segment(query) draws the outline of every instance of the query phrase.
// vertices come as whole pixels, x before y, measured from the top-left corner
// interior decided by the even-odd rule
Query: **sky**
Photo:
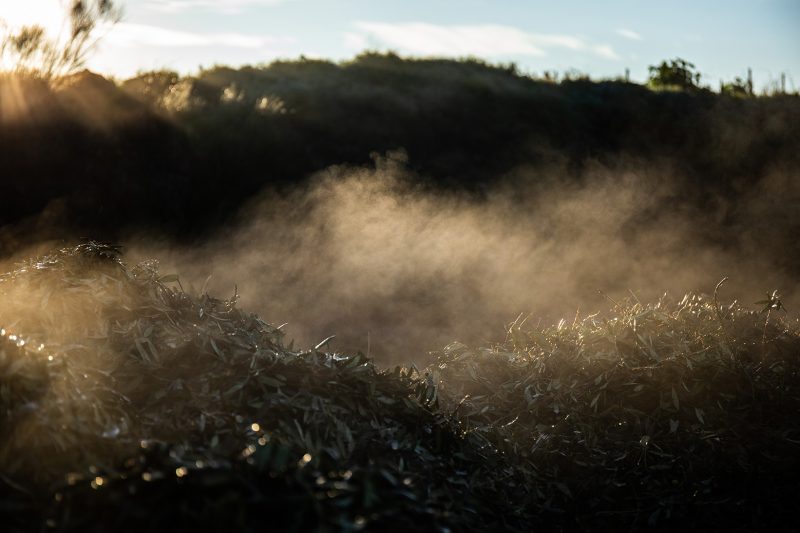
[[[694,63],[708,85],[715,87],[723,80],[746,76],[748,67],[752,69],[756,88],[775,82],[786,72],[788,89],[800,90],[800,0],[560,0],[116,0],[123,8],[123,19],[113,27],[104,29],[97,49],[87,65],[93,70],[124,79],[144,70],[167,69],[188,73],[217,64],[258,64],[301,56],[345,61],[364,50],[392,51],[406,56],[479,57],[494,63],[516,62],[521,71],[537,75],[545,71],[579,71],[595,78],[618,77],[628,69],[633,81],[645,81],[649,66],[678,56]],[[0,0],[0,16],[11,27],[37,22],[57,34],[68,0]]]

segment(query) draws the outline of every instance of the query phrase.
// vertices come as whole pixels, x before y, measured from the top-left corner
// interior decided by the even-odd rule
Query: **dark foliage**
[[[33,80],[10,77],[1,78],[0,148],[4,188],[0,224],[2,252],[14,250],[16,236],[29,236],[39,228],[46,237],[90,235],[112,239],[131,231],[154,228],[184,241],[198,238],[225,223],[253,194],[268,188],[287,190],[305,185],[310,174],[336,164],[370,164],[370,153],[404,148],[409,155],[409,167],[430,187],[469,191],[478,196],[519,167],[542,170],[557,161],[569,168],[567,179],[580,179],[583,166],[595,162],[611,165],[623,160],[668,161],[675,167],[676,202],[699,207],[721,199],[736,206],[771,168],[796,168],[800,151],[800,105],[795,95],[744,99],[699,92],[654,92],[642,86],[620,82],[567,81],[557,84],[521,77],[512,69],[489,66],[477,61],[409,60],[390,55],[367,54],[344,64],[305,60],[232,70],[220,66],[185,79],[168,72],[148,73],[116,85],[88,73],[74,75],[57,91]],[[744,221],[733,219],[720,221],[730,226]]]

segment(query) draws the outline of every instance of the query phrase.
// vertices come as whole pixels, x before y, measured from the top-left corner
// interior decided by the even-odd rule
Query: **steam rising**
[[[334,334],[333,350],[369,352],[379,363],[428,362],[426,353],[456,339],[466,342],[493,342],[519,314],[530,314],[535,320],[556,321],[561,317],[607,309],[610,304],[598,290],[615,299],[629,297],[652,298],[668,291],[677,297],[690,290],[709,292],[724,275],[733,279],[725,299],[741,297],[746,304],[762,297],[765,289],[780,288],[790,307],[797,290],[796,280],[781,271],[781,258],[759,253],[759,237],[770,222],[763,214],[778,186],[784,195],[793,194],[790,176],[775,172],[745,206],[729,206],[720,201],[703,211],[681,202],[675,184],[681,182],[670,167],[622,161],[613,167],[592,165],[577,178],[567,178],[565,169],[555,165],[545,171],[521,169],[482,198],[427,190],[405,168],[405,154],[397,153],[376,160],[375,169],[332,168],[318,175],[307,190],[284,197],[265,194],[241,212],[237,224],[199,247],[180,248],[149,238],[128,242],[129,256],[159,258],[163,272],[173,271],[199,289],[210,274],[207,286],[211,294],[226,294],[239,287],[241,305],[275,324],[287,323],[288,336],[309,347]],[[717,239],[721,220],[727,216],[740,221],[729,228],[735,238]]]

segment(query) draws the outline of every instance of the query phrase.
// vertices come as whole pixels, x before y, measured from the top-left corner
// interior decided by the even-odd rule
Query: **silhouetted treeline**
[[[75,75],[54,87],[15,77],[0,78],[0,159],[3,187],[0,214],[0,245],[4,254],[13,251],[17,239],[36,232],[43,237],[84,235],[112,240],[138,230],[155,230],[184,241],[201,237],[230,219],[240,206],[266,187],[281,191],[304,185],[312,173],[337,164],[369,165],[371,154],[402,148],[408,153],[408,165],[424,186],[483,194],[499,181],[509,182],[521,167],[533,172],[557,164],[566,171],[564,179],[579,180],[587,163],[613,165],[621,161],[667,162],[674,171],[677,203],[734,202],[773,169],[800,169],[800,99],[796,96],[737,98],[705,92],[654,92],[640,85],[616,81],[566,81],[555,84],[518,75],[512,68],[491,66],[478,61],[415,60],[367,53],[347,63],[301,60],[237,69],[217,67],[186,78],[169,72],[153,72],[116,84],[89,73]]]

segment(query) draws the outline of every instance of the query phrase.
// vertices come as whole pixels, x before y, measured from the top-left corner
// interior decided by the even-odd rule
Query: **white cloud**
[[[531,33],[511,26],[497,25],[458,25],[446,26],[420,22],[398,23],[386,23],[362,21],[354,23],[358,31],[345,33],[345,46],[351,49],[363,49],[367,43],[382,46],[413,55],[440,56],[477,56],[481,57],[514,56],[546,56],[548,48],[562,48],[592,54],[605,59],[619,59],[610,45],[589,43],[581,37],[563,34],[545,34]]]
[[[190,47],[221,46],[235,48],[262,48],[274,44],[280,40],[273,37],[232,33],[225,33],[205,34],[173,30],[161,27],[128,23],[120,23],[113,28],[106,38],[109,43],[122,46]]]
[[[423,23],[411,23],[397,24],[366,22],[357,22],[356,27],[361,30],[368,41],[373,41],[414,54],[435,55],[503,55],[514,54],[539,56],[544,55],[543,49],[530,40],[526,34],[518,29],[492,25],[478,26],[441,26]]]
[[[627,39],[639,41],[642,40],[642,36],[638,33],[632,30],[623,28],[616,31],[617,34]]]
[[[590,50],[596,55],[603,58],[611,60],[619,60],[620,58],[616,53],[611,46],[607,45],[593,45]]]
[[[149,8],[160,11],[170,13],[177,13],[184,12],[191,9],[201,9],[228,14],[234,14],[242,12],[245,8],[253,6],[270,6],[279,4],[289,0],[148,0],[146,4]]]

